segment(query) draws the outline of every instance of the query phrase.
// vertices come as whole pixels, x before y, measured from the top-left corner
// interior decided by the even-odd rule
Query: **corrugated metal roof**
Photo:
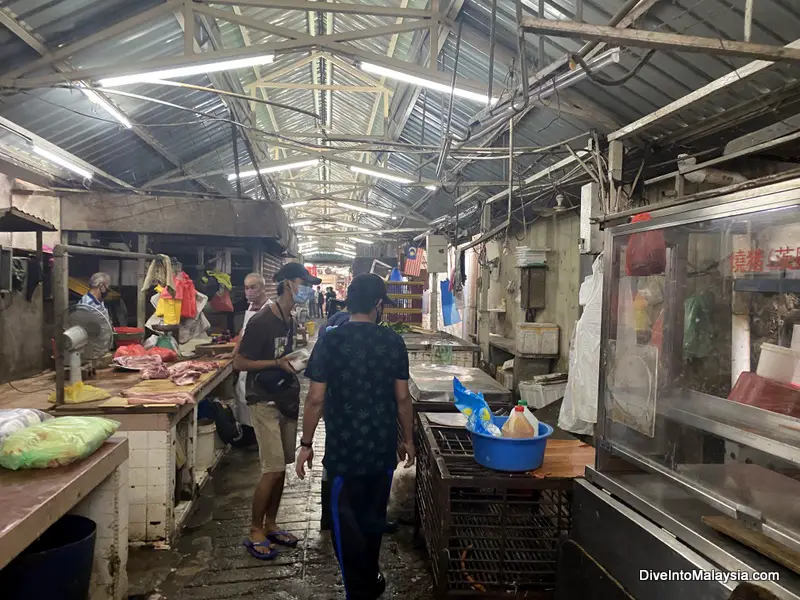
[[[225,194],[235,194],[235,184],[226,179],[235,169],[227,106],[217,94],[166,86],[134,85],[123,90],[151,98],[157,102],[109,94],[113,101],[154,140],[160,151],[123,127],[74,89],[39,89],[4,97],[0,114],[135,187],[176,171],[173,161],[185,166],[190,177],[159,184],[158,189],[202,191],[204,185]],[[596,128],[605,133],[615,124],[627,124],[748,62],[711,55],[657,52],[632,80],[611,89],[584,79],[532,109],[515,130],[515,147],[548,146]],[[299,89],[310,84],[364,86],[351,58],[309,60],[308,50],[280,54],[273,64],[236,72],[243,86],[302,61],[273,80],[293,88],[261,88],[258,96],[292,108],[254,104],[257,127],[268,133],[251,132],[251,138],[279,160],[299,153],[297,149],[278,149],[284,141],[274,135],[316,132],[328,126],[294,109],[330,115],[330,135],[389,135],[381,97],[376,93]],[[53,50],[159,4],[159,0],[7,0],[0,5],[26,23]],[[800,73],[790,65],[778,65],[657,122],[634,137],[631,143],[714,144],[683,133],[726,110],[764,98],[768,92],[797,82]],[[412,107],[398,141],[405,144],[430,146],[431,152],[345,152],[339,157],[376,162],[416,179],[435,179],[436,153],[446,127],[448,100],[436,92],[423,92]],[[637,24],[638,28],[741,40],[745,0],[672,0],[659,2]],[[180,55],[183,51],[183,31],[174,15],[168,14],[84,50],[69,58],[74,66],[83,68]],[[430,193],[425,188],[358,176],[337,162],[327,161],[317,167],[273,174],[276,181],[327,179],[331,184],[303,184],[305,189],[328,194],[345,189],[333,183],[370,181],[376,184],[369,192],[355,187],[342,198],[401,213]],[[488,83],[491,0],[464,0],[456,21],[463,23],[458,66],[459,79]],[[241,6],[239,15],[307,35],[371,29],[397,23],[398,18],[334,13],[311,23],[305,11]],[[800,8],[788,0],[758,0],[753,25],[753,42],[782,45],[794,40],[800,30]],[[518,67],[515,0],[498,0],[493,90],[496,96],[518,84],[509,76]],[[345,42],[350,47],[403,60],[420,60],[414,53],[424,32],[418,31]],[[527,35],[525,58],[531,72],[581,47],[580,41],[546,37],[539,57],[539,38]],[[0,29],[0,74],[35,60],[39,55],[11,32]],[[285,40],[283,36],[217,20],[224,48]],[[32,156],[25,144],[0,133],[0,153],[70,181],[69,173]],[[508,177],[505,158],[474,161],[461,172],[462,180],[501,181]],[[450,133],[461,137],[484,105],[456,97],[450,119]],[[585,21],[606,24],[622,3],[618,0],[583,0]],[[431,218],[452,212],[453,189],[440,191],[419,209]],[[552,164],[564,155],[556,153],[518,157],[514,164],[518,174]],[[545,0],[545,16],[554,19],[573,19],[575,0]],[[606,68],[602,75],[616,78],[631,69],[643,51],[623,52],[620,63]],[[342,216],[331,202],[318,202],[292,213],[297,215]],[[441,71],[451,74],[455,58],[455,34],[448,35],[439,62]],[[360,3],[425,9],[428,0],[364,0]],[[382,83],[393,91],[393,110],[407,97],[410,86],[387,79]],[[310,149],[360,147],[364,144],[332,143],[309,138],[302,141]],[[244,194],[262,196],[258,180],[252,177],[241,180]],[[240,170],[253,168],[243,144],[239,144]],[[525,14],[537,15],[538,0],[521,0]],[[280,186],[287,201],[310,193]],[[195,76],[186,82],[210,87],[208,76]],[[459,164],[452,150],[445,171]],[[359,213],[359,223],[376,222],[373,218]],[[487,188],[476,199],[496,192],[500,188]],[[204,112],[203,116],[164,103]],[[218,10],[235,12],[231,6],[218,6]],[[92,186],[107,185],[100,177]]]

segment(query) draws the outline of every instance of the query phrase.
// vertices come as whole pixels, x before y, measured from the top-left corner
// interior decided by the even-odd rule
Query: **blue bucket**
[[[518,472],[532,471],[540,467],[543,463],[547,439],[553,432],[553,427],[539,421],[538,435],[533,438],[521,439],[497,437],[486,434],[470,431],[472,440],[475,460],[483,466],[497,471]],[[498,428],[502,428],[509,417],[494,417],[493,421]]]

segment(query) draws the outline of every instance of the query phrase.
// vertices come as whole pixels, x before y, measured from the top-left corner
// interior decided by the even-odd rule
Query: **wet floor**
[[[315,440],[316,464],[311,473],[301,482],[293,472],[287,473],[287,482],[278,518],[279,524],[302,540],[296,549],[283,551],[274,561],[260,561],[249,556],[241,544],[249,530],[252,493],[260,475],[258,456],[256,451],[231,450],[213,473],[213,478],[206,486],[194,512],[175,548],[170,550],[132,549],[129,560],[130,594],[137,600],[215,600],[256,598],[274,600],[344,600],[345,596],[337,563],[328,532],[320,532],[321,502],[321,469],[319,465],[324,446],[324,425],[322,422]],[[388,586],[383,599],[419,600],[431,598],[431,585],[426,555],[413,544],[413,528],[401,525],[397,533],[385,536],[381,559]]]

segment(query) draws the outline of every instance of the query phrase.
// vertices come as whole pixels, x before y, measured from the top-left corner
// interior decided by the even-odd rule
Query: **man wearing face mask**
[[[245,313],[242,328],[234,350],[234,356],[238,354],[242,338],[249,322],[267,303],[268,299],[266,288],[266,281],[260,273],[250,273],[245,277],[244,284],[245,296],[248,303],[248,308]],[[235,402],[233,408],[234,417],[240,424],[252,427],[251,411],[246,402],[246,372],[241,372],[237,381]]]
[[[111,322],[109,313],[104,301],[110,290],[111,279],[110,275],[99,271],[91,276],[89,284],[90,290],[80,299],[79,304],[90,306],[102,312],[107,319]]]
[[[274,278],[278,283],[278,298],[267,305],[249,320],[234,360],[234,369],[247,372],[246,395],[258,444],[262,475],[253,498],[251,529],[244,545],[253,557],[263,560],[273,559],[278,553],[273,544],[291,547],[297,546],[298,539],[277,526],[276,519],[284,487],[286,464],[293,463],[300,395],[300,384],[287,356],[293,351],[294,333],[293,308],[310,300],[313,285],[319,284],[321,280],[312,276],[300,263],[288,263],[281,268]]]
[[[409,369],[408,356],[403,339],[390,328],[379,326],[384,308],[391,303],[383,280],[375,274],[364,274],[354,278],[348,290],[347,307],[351,316],[347,324],[331,330],[316,344],[306,372],[311,384],[304,408],[304,424],[296,466],[297,475],[302,479],[313,458],[313,439],[316,428],[324,413],[326,432],[324,466],[331,484],[331,505],[329,510],[332,523],[332,539],[339,562],[348,600],[374,600],[382,594],[386,584],[379,567],[379,555],[392,479],[398,456],[398,422],[401,426],[404,439],[400,453],[409,468],[414,462],[414,447],[412,437],[412,403],[408,385]]]

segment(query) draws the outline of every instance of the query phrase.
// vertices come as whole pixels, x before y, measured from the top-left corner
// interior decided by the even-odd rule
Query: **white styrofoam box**
[[[557,355],[559,352],[559,326],[551,323],[518,323],[516,330],[516,344],[518,352],[525,354],[546,355]]]
[[[564,397],[567,385],[567,382],[554,383],[548,384],[541,384],[530,382],[519,382],[519,391],[521,400],[526,401],[530,409],[534,410],[542,408]]]
[[[508,389],[513,391],[513,385],[514,387],[513,379],[514,375],[513,370],[509,370],[501,368],[497,370],[495,379],[502,385]]]
[[[595,183],[590,183],[583,186],[581,190],[580,227],[581,253],[594,254],[601,252],[603,248],[603,234],[598,223],[596,221],[597,217],[602,216],[602,210],[599,184]]]

